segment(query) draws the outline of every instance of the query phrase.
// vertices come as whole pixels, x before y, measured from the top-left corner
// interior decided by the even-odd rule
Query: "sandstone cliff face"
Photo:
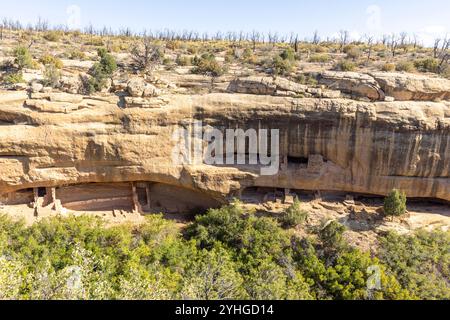
[[[385,195],[393,188],[401,188],[410,197],[443,199],[450,202],[450,102],[363,102],[344,99],[327,99],[283,97],[219,93],[203,95],[165,95],[162,104],[155,103],[152,108],[119,108],[119,100],[114,97],[85,97],[81,102],[59,97],[57,103],[46,100],[49,108],[35,107],[25,93],[2,92],[0,106],[0,194],[36,187],[55,187],[96,183],[153,182],[198,193],[200,202],[221,203],[250,187],[269,187],[308,190],[339,191],[381,195]],[[282,169],[275,176],[261,176],[258,167],[241,166],[176,165],[172,163],[173,132],[194,119],[201,120],[205,123],[220,128],[265,128],[280,129]]]

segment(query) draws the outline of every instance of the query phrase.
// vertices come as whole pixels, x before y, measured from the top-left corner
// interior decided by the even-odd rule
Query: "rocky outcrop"
[[[329,71],[319,74],[319,83],[331,89],[338,90],[358,97],[367,98],[374,101],[384,101],[385,97],[385,94],[376,80],[372,77],[370,75],[353,72],[338,72]]]
[[[158,89],[154,86],[152,84],[146,83],[144,79],[142,78],[135,77],[130,80],[127,85],[127,90],[131,97],[139,98],[146,97],[157,97],[160,93]]]
[[[442,78],[403,73],[395,73],[377,72],[370,75],[377,81],[384,92],[389,96],[391,96],[400,101],[414,100],[423,101],[432,101],[438,99],[445,99],[450,100],[450,80]]]
[[[238,78],[231,81],[227,91],[233,93],[262,95],[283,96],[297,97],[301,96],[306,97],[329,98],[340,98],[342,92],[335,90],[326,90],[322,88],[312,88],[305,85],[294,82],[284,78],[260,77],[248,77],[244,78]]]
[[[126,108],[161,108],[167,105],[168,103],[167,99],[163,97],[154,99],[156,98],[148,99],[150,98],[130,97],[125,97],[124,99]]]
[[[119,108],[119,97],[89,97],[78,103],[44,101],[52,105],[59,103],[78,107],[59,112],[28,107],[27,92],[0,92],[0,195],[30,188],[67,186],[97,183],[154,182],[194,191],[221,203],[250,187],[285,188],[295,190],[320,190],[381,195],[385,195],[393,188],[403,189],[409,197],[450,200],[450,102],[364,102],[345,99],[311,99],[240,94],[165,95],[165,106],[160,108]],[[234,165],[179,164],[172,162],[173,151],[177,144],[173,137],[174,131],[187,126],[193,119],[202,120],[204,124],[223,129],[232,128],[278,129],[280,133],[280,170],[275,175],[267,176],[261,175],[260,166]]]
[[[43,85],[37,82],[33,82],[30,87],[30,91],[33,93],[38,93],[43,91],[44,87]]]
[[[50,93],[49,92],[48,97],[51,102],[66,102],[75,104],[77,103],[81,103],[83,100],[83,96],[74,94],[60,93]]]
[[[62,76],[59,82],[59,89],[63,91],[72,94],[76,94],[82,91],[83,89],[83,84],[81,80],[80,76],[75,77],[73,76]]]
[[[131,97],[142,97],[144,92],[146,83],[145,83],[144,79],[136,77],[130,80],[127,85],[127,90]]]
[[[272,78],[266,77],[251,77],[243,79],[238,79],[231,81],[231,82],[228,88],[229,92],[236,93],[252,94],[263,95],[275,95],[277,91],[277,87]],[[302,92],[306,91],[302,88]]]
[[[334,72],[328,71],[319,75],[319,83],[330,89],[336,89],[356,97],[367,98],[373,101],[423,101],[446,100],[450,100],[450,80],[442,78],[405,73],[398,73],[376,72],[368,74],[364,74],[352,72]]]

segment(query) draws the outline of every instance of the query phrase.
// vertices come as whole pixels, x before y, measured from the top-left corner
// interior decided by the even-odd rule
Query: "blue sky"
[[[333,35],[341,29],[349,30],[355,38],[367,33],[378,35],[385,33],[398,33],[404,31],[418,34],[427,42],[436,37],[450,33],[450,0],[327,0],[282,0],[278,1],[258,0],[160,0],[156,1],[142,0],[30,0],[11,1],[0,0],[0,17],[8,17],[20,20],[25,23],[36,21],[39,15],[54,24],[67,24],[78,27],[91,23],[97,27],[110,26],[116,29],[127,26],[137,31],[148,29],[154,30],[167,28],[177,30],[189,29],[201,32],[230,31],[250,31],[254,29],[265,32],[270,31],[284,33],[296,32],[303,37],[310,37],[316,29],[324,37]]]

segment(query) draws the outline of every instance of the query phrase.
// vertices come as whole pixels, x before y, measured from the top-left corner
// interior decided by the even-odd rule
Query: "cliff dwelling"
[[[236,197],[248,203],[291,202],[293,195],[300,194],[305,199],[333,198],[333,193],[341,193],[340,200],[361,195],[384,197],[394,189],[400,189],[411,199],[450,201],[449,80],[424,74],[376,72],[365,70],[350,72],[322,70],[306,75],[315,81],[305,84],[290,76],[270,76],[260,69],[249,70],[246,63],[236,67],[240,69],[215,78],[213,88],[207,76],[192,73],[192,66],[177,66],[172,69],[159,68],[151,78],[129,73],[129,55],[119,62],[123,71],[111,75],[112,83],[102,91],[87,94],[79,81],[80,72],[88,73],[87,61],[65,59],[62,69],[66,72],[58,88],[45,87],[35,71],[22,70],[28,84],[4,87],[0,92],[0,203],[6,206],[18,206],[32,212],[37,216],[68,212],[126,212],[138,215],[158,213],[178,214],[197,213],[226,204]],[[219,129],[225,143],[227,130],[244,130],[245,147],[221,150],[237,156],[238,150],[246,155],[240,158],[246,164],[173,163],[174,132],[196,122]],[[274,166],[277,171],[267,175],[262,173],[263,156],[276,159]],[[266,130],[267,148],[258,155],[260,138],[258,130]],[[272,150],[272,142],[279,139],[279,150]],[[211,155],[220,157],[220,148]],[[256,159],[259,165],[248,164]],[[97,56],[90,64],[98,62]]]
[[[110,212],[121,211],[143,215],[155,213],[166,213],[170,214],[179,213],[189,214],[195,212],[204,212],[210,208],[218,207],[220,203],[216,200],[198,191],[156,182],[134,182],[130,183],[97,183],[81,184],[57,187],[39,187],[20,190],[0,196],[0,202],[9,206],[25,205],[34,210],[34,215],[38,216],[42,213],[48,215],[49,211],[61,214],[69,212]]]

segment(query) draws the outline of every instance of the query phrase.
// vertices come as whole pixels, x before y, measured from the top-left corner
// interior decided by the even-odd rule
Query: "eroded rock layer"
[[[25,92],[2,92],[0,106],[0,195],[30,188],[72,186],[95,183],[114,183],[151,182],[179,188],[166,191],[177,195],[178,190],[185,190],[185,198],[198,197],[200,203],[222,203],[251,187],[267,187],[319,191],[336,191],[380,195],[384,195],[394,188],[404,189],[408,197],[440,199],[450,201],[450,102],[364,102],[345,99],[302,98],[220,93],[201,95],[168,95],[157,99],[152,108],[120,108],[120,101],[116,98],[86,97],[81,100],[58,97],[57,102],[52,101],[33,103]],[[172,162],[172,153],[176,142],[173,138],[174,131],[189,124],[193,119],[202,120],[205,124],[224,130],[228,128],[257,129],[280,129],[280,170],[276,175],[264,176],[256,166],[179,165]],[[76,206],[76,198],[67,201]]]

